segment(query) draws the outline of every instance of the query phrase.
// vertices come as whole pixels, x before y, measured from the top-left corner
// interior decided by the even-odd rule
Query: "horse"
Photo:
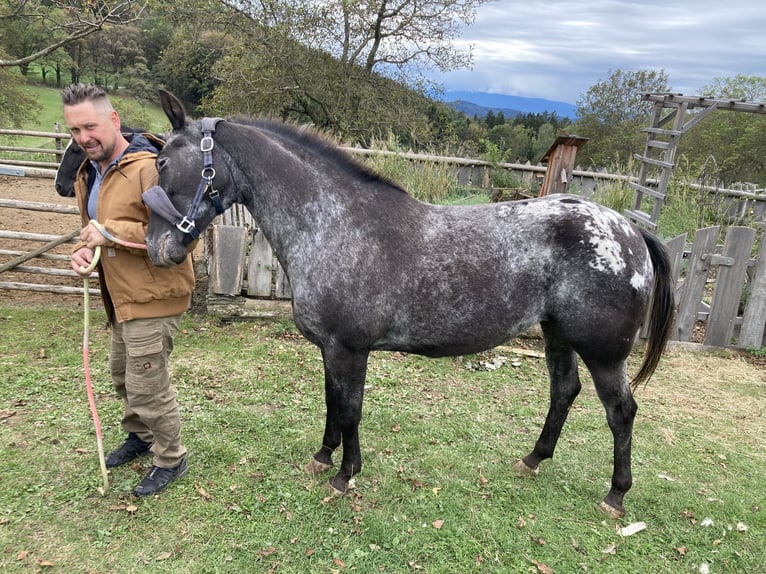
[[[159,98],[173,129],[157,159],[159,183],[144,193],[144,201],[152,209],[145,240],[153,264],[166,267],[183,262],[195,238],[221,211],[236,203],[246,206],[256,220],[290,279],[294,323],[303,336],[320,349],[324,368],[326,419],[322,443],[305,468],[316,476],[333,468],[332,453],[342,444],[342,462],[328,484],[334,494],[345,494],[351,478],[362,469],[359,433],[368,356],[373,351],[398,351],[434,357],[467,355],[493,348],[538,323],[541,327],[550,382],[550,404],[542,431],[531,452],[511,467],[516,473],[536,475],[541,461],[552,457],[569,409],[581,389],[577,356],[587,365],[613,435],[613,472],[610,490],[598,506],[612,518],[625,516],[624,497],[632,485],[631,462],[632,429],[637,406],[632,393],[654,373],[668,338],[674,306],[670,263],[664,244],[617,213],[579,196],[563,194],[512,202],[453,206],[432,205],[417,200],[399,185],[355,161],[320,133],[276,121],[244,117],[188,119],[182,103],[172,94],[163,90]],[[626,362],[647,313],[648,335],[643,363],[630,383]]]
[[[56,192],[63,197],[75,197],[74,184],[78,170],[87,157],[82,149],[73,138],[70,138],[57,169],[54,185]],[[127,138],[135,133],[145,133],[145,131],[140,129],[135,129],[125,126],[121,126],[121,131]],[[164,139],[164,135],[155,134],[157,138]]]

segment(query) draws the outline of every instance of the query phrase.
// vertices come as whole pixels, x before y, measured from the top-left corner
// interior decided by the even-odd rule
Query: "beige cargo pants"
[[[173,337],[178,329],[181,315],[169,317],[131,320],[121,323],[113,322],[111,333],[110,368],[112,381],[117,394],[124,399],[123,429],[128,433],[133,432],[142,440],[152,443],[153,465],[167,469],[176,466],[187,453],[180,436],[180,416],[175,390],[170,384],[168,360],[173,348]]]

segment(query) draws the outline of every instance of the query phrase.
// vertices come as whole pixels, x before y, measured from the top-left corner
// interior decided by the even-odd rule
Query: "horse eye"
[[[166,166],[168,162],[168,158],[163,156],[159,156],[156,161],[156,164],[158,171],[162,169]]]

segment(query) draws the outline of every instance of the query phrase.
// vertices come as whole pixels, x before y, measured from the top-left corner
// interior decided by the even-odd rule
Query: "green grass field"
[[[511,573],[763,573],[766,543],[766,382],[763,371],[732,353],[704,354],[670,350],[649,385],[638,391],[639,412],[634,435],[634,486],[626,498],[627,517],[614,522],[595,508],[606,493],[611,470],[611,435],[587,374],[553,460],[545,462],[537,479],[514,477],[509,466],[533,446],[547,410],[547,383],[543,359],[504,349],[458,362],[396,353],[374,353],[370,363],[361,433],[364,467],[349,495],[335,500],[302,468],[321,441],[324,415],[321,354],[296,333],[291,323],[222,323],[213,318],[185,317],[171,362],[181,407],[191,470],[188,476],[157,498],[139,501],[129,496],[149,461],[112,471],[110,488],[102,497],[94,431],[87,405],[81,362],[82,317],[78,310],[0,307],[0,572],[38,572],[447,573],[493,572]],[[91,363],[107,450],[121,441],[120,406],[110,389],[107,367],[108,333],[98,312],[91,337]],[[466,366],[506,357],[499,369],[473,371]],[[646,527],[632,535],[623,528],[642,523]],[[531,345],[518,340],[511,347]]]

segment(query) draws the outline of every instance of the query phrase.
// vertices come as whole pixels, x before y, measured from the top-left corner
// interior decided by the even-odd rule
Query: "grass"
[[[189,475],[157,498],[136,501],[129,494],[149,462],[113,470],[110,489],[102,497],[94,434],[85,396],[80,353],[81,313],[73,309],[0,307],[0,572],[18,572],[490,572],[761,572],[766,548],[764,420],[766,401],[763,372],[733,354],[690,354],[671,349],[650,384],[638,392],[639,410],[634,437],[634,487],[626,497],[627,517],[615,522],[595,509],[607,491],[611,467],[611,437],[589,381],[572,410],[554,459],[545,463],[537,480],[512,476],[509,465],[533,445],[545,416],[547,384],[543,360],[502,349],[458,363],[395,353],[376,353],[371,357],[361,435],[365,466],[347,497],[328,499],[320,481],[305,474],[301,467],[320,444],[324,412],[319,350],[303,340],[289,323],[220,323],[213,318],[185,317],[172,359],[191,467]],[[121,441],[120,405],[111,392],[107,368],[108,331],[98,326],[104,315],[97,312],[91,337],[91,363],[107,450]],[[501,354],[509,360],[497,370],[470,372],[465,366]],[[644,521],[646,530],[623,537],[617,528]]]

